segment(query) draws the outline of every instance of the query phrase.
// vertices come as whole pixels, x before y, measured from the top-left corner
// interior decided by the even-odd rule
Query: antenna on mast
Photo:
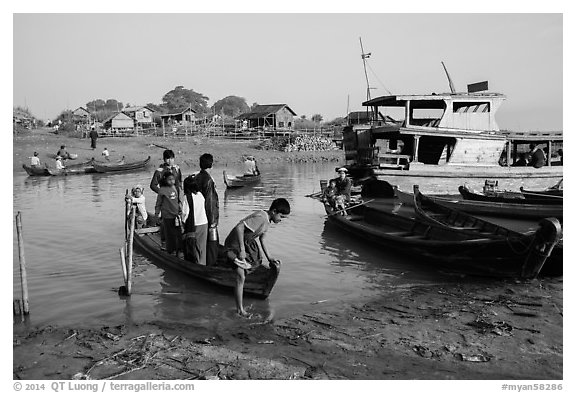
[[[443,61],[441,63],[443,67],[447,77],[449,84],[450,89],[452,94],[455,94],[456,92],[453,82]]]
[[[370,90],[370,86],[368,77],[367,72],[366,63],[366,59],[370,58],[371,54],[372,53],[366,53],[364,52],[363,45],[361,37],[359,37],[359,38],[361,49],[362,54],[361,55],[363,61],[363,65],[367,86],[367,100],[371,100]]]

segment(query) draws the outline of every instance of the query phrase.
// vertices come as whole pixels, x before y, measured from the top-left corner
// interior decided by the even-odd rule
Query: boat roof
[[[484,101],[488,99],[498,99],[502,100],[507,98],[504,94],[493,92],[481,92],[471,93],[461,92],[459,93],[433,93],[425,95],[396,95],[382,96],[363,102],[362,106],[396,106],[400,107],[405,105],[407,101],[434,101],[457,100],[463,100]]]

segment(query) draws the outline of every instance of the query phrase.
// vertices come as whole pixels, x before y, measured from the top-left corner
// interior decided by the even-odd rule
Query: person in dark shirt
[[[347,172],[348,172],[346,168],[343,167],[338,170],[339,177],[335,178],[336,184],[337,194],[344,196],[346,202],[350,202],[351,194],[352,180],[347,177]]]
[[[527,154],[525,153],[519,153],[518,158],[514,164],[511,166],[518,167],[525,167],[528,165],[527,158],[526,160]]]
[[[165,173],[173,173],[175,182],[175,187],[181,190],[182,184],[182,174],[180,168],[175,163],[175,153],[171,150],[168,149],[163,152],[163,158],[164,162],[154,173],[150,185],[151,190],[158,194],[159,192],[161,183]],[[162,248],[165,248],[165,232],[163,228],[162,219],[159,223],[160,227],[160,236],[162,244]]]
[[[96,149],[98,134],[97,132],[93,127],[89,134],[91,141],[91,147],[92,149]]]
[[[65,145],[61,145],[60,148],[56,154],[56,156],[60,156],[63,159],[70,159],[71,157],[69,153],[67,152],[66,147]]]
[[[531,166],[535,168],[540,168],[544,166],[546,162],[546,158],[544,153],[542,149],[538,148],[536,144],[530,144],[530,155],[531,153],[530,166]]]
[[[206,266],[217,265],[219,239],[218,230],[217,230],[219,218],[219,202],[214,180],[210,174],[211,169],[213,165],[213,155],[206,153],[200,156],[199,162],[201,170],[195,177],[195,181],[205,200],[205,209],[208,221],[208,239],[206,257]]]

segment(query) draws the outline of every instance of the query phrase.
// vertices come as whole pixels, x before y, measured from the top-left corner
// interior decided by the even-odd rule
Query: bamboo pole
[[[126,258],[125,251],[126,247],[125,245],[119,249],[121,262],[121,265],[123,276],[124,281],[126,286],[127,286],[127,271]]]
[[[16,221],[18,241],[18,245],[20,268],[21,283],[22,297],[22,308],[24,316],[29,314],[28,288],[27,283],[27,279],[26,264],[24,250],[24,242],[22,230],[21,213],[22,212],[18,212],[16,216]]]
[[[131,211],[129,234],[127,246],[127,284],[126,286],[128,295],[131,295],[132,284],[133,256],[133,239],[134,235],[135,225],[136,206],[132,206]]]

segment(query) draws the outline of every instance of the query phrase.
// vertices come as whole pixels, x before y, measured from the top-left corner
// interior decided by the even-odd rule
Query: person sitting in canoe
[[[38,167],[41,165],[39,157],[37,152],[34,152],[33,156],[31,157],[30,158],[30,165],[33,167]]]
[[[247,156],[245,157],[244,166],[244,176],[255,176],[259,175],[259,171],[256,164],[255,158],[252,156]]]
[[[351,179],[347,177],[348,170],[343,167],[338,170],[339,177],[335,178],[336,184],[337,194],[344,196],[346,203],[350,202],[351,196],[351,191],[352,183]]]
[[[126,195],[126,201],[132,204],[136,204],[136,215],[135,219],[136,229],[140,229],[146,226],[148,215],[146,210],[145,201],[145,196],[143,195],[144,189],[142,185],[135,185],[131,191],[131,195]],[[131,209],[128,213],[130,220]]]
[[[109,154],[110,155],[108,150],[107,147],[105,147],[102,152],[102,156],[108,161],[110,160],[109,158]]]
[[[254,212],[239,222],[231,231],[225,240],[226,256],[230,266],[237,272],[235,292],[235,299],[238,314],[242,316],[248,316],[243,307],[243,294],[245,275],[250,273],[252,269],[257,267],[262,264],[262,258],[258,244],[259,239],[262,251],[270,264],[280,265],[280,261],[270,256],[266,244],[264,240],[271,223],[278,223],[290,213],[290,204],[285,198],[278,198],[273,201],[268,211],[260,210]]]
[[[67,152],[66,147],[65,145],[61,145],[60,148],[56,154],[56,156],[60,156],[63,159],[71,159],[71,155]]]
[[[338,209],[341,210],[343,215],[347,215],[345,208],[345,195],[339,195],[336,185],[336,179],[331,179],[328,186],[324,190],[322,196],[322,202],[327,203],[334,209]]]
[[[56,169],[59,170],[65,170],[66,168],[63,163],[63,161],[62,157],[58,155],[57,157],[56,155]]]

